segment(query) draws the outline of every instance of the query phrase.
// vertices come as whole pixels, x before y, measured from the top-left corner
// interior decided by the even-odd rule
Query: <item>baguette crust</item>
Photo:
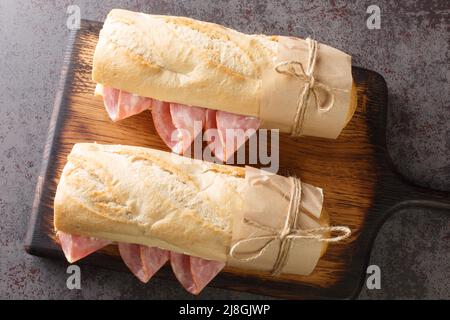
[[[246,185],[244,168],[220,165],[179,156],[169,153],[147,148],[116,145],[104,145],[88,143],[78,143],[73,147],[62,173],[57,189],[54,202],[54,226],[56,231],[114,241],[147,245],[212,260],[227,262],[232,236],[232,228],[233,216],[245,208],[241,189]],[[323,226],[329,226],[328,214],[323,209],[318,223]],[[324,241],[321,255],[325,252],[327,246]]]
[[[252,35],[244,34],[217,24],[181,17],[143,14],[114,8],[108,15],[100,34],[94,55],[92,77],[94,81],[100,84],[158,100],[196,106],[256,117],[260,117],[260,110],[263,93],[263,75],[266,70],[273,69],[277,62],[279,36]],[[344,108],[347,120],[351,118],[354,112],[357,91],[351,89],[348,107]],[[291,126],[282,126],[277,129],[290,134]],[[327,137],[330,135],[322,132],[319,136]],[[351,58],[343,54],[340,59]]]
[[[277,36],[247,35],[219,25],[181,17],[151,15],[116,9],[108,14],[95,51],[92,76],[94,81],[101,84],[159,100],[198,106],[258,117],[259,109],[262,71],[272,66],[277,52]]]
[[[135,243],[158,247],[182,253],[225,262],[231,239],[231,218],[234,211],[242,209],[242,200],[237,189],[244,178],[243,168],[227,167],[181,157],[173,157],[168,153],[150,149],[136,147],[89,144],[76,144],[69,156],[56,192],[54,207],[54,229],[68,233],[122,242]]]

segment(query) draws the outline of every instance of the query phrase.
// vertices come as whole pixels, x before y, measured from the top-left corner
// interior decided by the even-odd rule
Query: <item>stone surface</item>
[[[30,1],[2,0],[0,4],[0,221],[0,298],[59,298],[63,299],[82,298],[92,299],[145,298],[157,299],[190,298],[177,284],[156,279],[147,286],[141,285],[129,274],[82,266],[82,290],[69,291],[66,287],[65,263],[28,256],[22,248],[60,70],[66,41],[69,31],[66,25],[68,4],[77,4],[81,9],[82,19],[103,20],[110,8],[119,7],[153,13],[183,15],[224,24],[245,32],[257,33],[294,34],[296,30],[314,30],[315,38],[352,54],[354,64],[374,70],[382,74],[388,83],[390,105],[387,137],[391,157],[398,171],[417,184],[443,190],[450,190],[450,157],[449,34],[448,24],[450,12],[448,1],[423,1],[419,0],[366,2],[316,1],[213,1],[111,1],[107,3],[90,1]],[[362,290],[359,298],[450,298],[450,213],[417,208],[398,212],[386,222],[375,242],[370,264],[376,264],[382,269],[382,288],[378,290]],[[260,296],[211,288],[206,288],[199,298],[265,298]],[[381,8],[381,30],[369,30],[366,26],[366,9],[372,3]]]

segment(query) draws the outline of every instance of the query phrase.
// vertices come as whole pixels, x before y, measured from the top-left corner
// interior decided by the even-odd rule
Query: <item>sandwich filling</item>
[[[147,283],[157,271],[169,261],[173,271],[177,279],[187,291],[193,294],[199,294],[202,290],[226,265],[222,262],[209,260],[165,250],[159,248],[136,244],[122,243],[118,243],[118,247],[121,258],[133,274],[143,283]],[[66,258],[71,263],[75,262],[111,244],[112,241],[74,235],[58,231],[57,235]]]
[[[256,131],[260,126],[260,122],[258,118],[205,108],[161,101],[154,99],[140,96],[121,90],[104,86],[97,84],[96,95],[102,95],[106,110],[113,121],[118,121],[150,109],[156,131],[168,147],[177,154],[183,154],[188,150],[196,136],[199,132],[195,126],[196,123],[200,124],[200,131],[204,129],[207,134],[205,138],[212,141],[214,136],[218,136],[220,140],[208,145],[212,152],[220,161],[225,162],[244,144],[250,136],[244,133]],[[227,132],[234,131],[235,135],[230,135],[235,140],[230,143],[227,142]]]

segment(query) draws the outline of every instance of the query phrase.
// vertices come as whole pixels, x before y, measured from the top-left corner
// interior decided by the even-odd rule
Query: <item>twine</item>
[[[317,108],[320,112],[328,112],[333,107],[335,100],[334,94],[331,88],[326,84],[316,81],[313,75],[316,63],[318,47],[318,42],[308,37],[306,40],[308,44],[308,63],[305,71],[301,62],[292,60],[278,63],[275,67],[276,72],[283,74],[297,77],[304,80],[305,84],[302,91],[299,96],[297,106],[292,132],[292,136],[300,136],[306,109],[306,105],[309,99],[310,93],[312,92],[314,96],[314,100]],[[331,98],[329,102],[322,106],[317,88],[322,88]]]
[[[238,241],[230,248],[230,256],[237,260],[246,262],[254,260],[262,256],[269,246],[276,241],[280,241],[279,251],[273,267],[271,273],[274,276],[281,274],[288,260],[289,254],[291,250],[292,244],[296,239],[309,239],[321,242],[337,242],[345,239],[350,236],[351,230],[345,226],[335,226],[321,227],[309,229],[295,229],[301,208],[301,183],[299,179],[291,177],[292,181],[292,186],[288,214],[283,229],[280,231],[275,228],[257,223],[257,222],[244,218],[244,223],[264,231],[271,232],[267,235],[247,238]],[[240,253],[236,251],[242,246],[249,243],[259,242],[261,240],[267,240],[264,245],[252,252]],[[343,233],[341,235],[328,238],[324,235],[335,232]]]

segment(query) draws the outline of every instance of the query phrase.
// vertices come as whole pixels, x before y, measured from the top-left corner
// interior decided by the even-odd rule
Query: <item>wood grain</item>
[[[398,208],[410,205],[435,206],[450,209],[449,194],[424,189],[410,185],[394,172],[386,151],[385,132],[387,100],[387,90],[385,80],[377,73],[359,68],[353,68],[353,76],[357,84],[358,104],[355,115],[337,140],[330,140],[308,137],[293,139],[287,136],[280,136],[280,171],[299,176],[304,181],[323,188],[325,196],[324,208],[330,215],[331,225],[348,225],[354,233],[346,242],[331,245],[310,276],[283,275],[275,279],[264,273],[228,268],[212,282],[212,286],[244,291],[285,298],[351,298],[358,294],[364,279],[372,243],[378,230],[387,217]],[[64,258],[59,246],[55,241],[53,227],[53,199],[60,174],[73,144],[79,142],[92,142],[143,146],[164,150],[168,149],[157,135],[149,111],[116,123],[111,122],[105,110],[101,99],[93,96],[95,85],[91,79],[91,62],[101,24],[97,22],[83,21],[81,29],[71,35],[61,77],[60,87],[57,93],[43,160],[42,170],[38,181],[25,248],[29,253],[42,256]],[[86,258],[81,262],[115,269],[126,270],[114,245]],[[169,268],[164,268],[157,276],[174,279]]]

